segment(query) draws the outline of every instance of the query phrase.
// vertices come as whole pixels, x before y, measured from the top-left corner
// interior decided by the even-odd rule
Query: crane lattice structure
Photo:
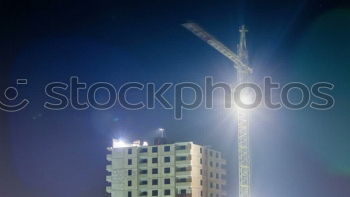
[[[239,29],[240,35],[240,41],[237,47],[237,55],[233,52],[227,47],[208,33],[205,30],[195,23],[184,23],[183,26],[215,49],[228,58],[233,62],[235,67],[237,71],[237,83],[243,83],[247,81],[248,76],[252,73],[252,69],[248,65],[248,52],[246,44],[246,35],[247,30],[244,25]],[[239,197],[251,197],[250,174],[250,161],[249,128],[249,115],[247,111],[241,108],[237,108],[238,144],[238,158],[239,180]]]

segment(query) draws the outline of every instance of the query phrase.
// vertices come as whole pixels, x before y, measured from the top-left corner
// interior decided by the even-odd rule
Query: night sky
[[[234,83],[236,76],[231,62],[181,26],[187,20],[195,21],[235,51],[238,40],[238,27],[244,23],[249,29],[247,39],[251,66],[254,70],[253,81],[261,83],[264,76],[271,76],[275,82],[283,84],[297,80],[308,85],[321,81],[331,82],[336,86],[331,92],[335,99],[335,107],[329,110],[320,111],[309,108],[294,111],[285,109],[273,110],[258,108],[252,116],[251,130],[252,154],[252,197],[350,197],[350,191],[350,81],[350,5],[345,0],[325,1],[242,1],[85,1],[0,1],[0,99],[4,99],[3,91],[10,86],[14,86],[18,78],[28,78],[28,86],[18,89],[21,97],[27,97],[31,102],[27,108],[19,112],[11,113],[0,111],[0,197],[107,197],[105,176],[109,173],[105,170],[107,147],[111,146],[112,138],[122,138],[127,140],[146,139],[150,141],[156,134],[156,129],[163,126],[167,131],[167,136],[173,141],[192,141],[199,144],[208,145],[224,153],[228,160],[230,196],[237,197],[236,124],[234,114],[218,102],[213,109],[206,109],[202,106],[194,111],[185,111],[183,120],[175,120],[172,110],[163,109],[158,104],[154,110],[125,110],[119,106],[103,111],[92,109],[78,111],[70,108],[60,111],[51,111],[44,108],[43,103],[49,99],[44,93],[45,84],[54,81],[68,82],[71,76],[78,76],[82,82],[89,84],[102,81],[111,83],[118,87],[125,82],[136,81],[143,83],[152,82],[159,85],[166,82],[193,82],[203,85],[205,76],[213,76],[215,81]],[[135,91],[128,96],[131,101],[144,100],[142,93]],[[219,91],[217,98],[223,97]],[[107,95],[100,94],[102,99]]]

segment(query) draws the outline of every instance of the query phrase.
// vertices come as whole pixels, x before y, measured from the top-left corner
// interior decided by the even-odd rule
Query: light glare
[[[128,147],[129,145],[123,141],[119,139],[113,139],[113,148],[117,148]]]

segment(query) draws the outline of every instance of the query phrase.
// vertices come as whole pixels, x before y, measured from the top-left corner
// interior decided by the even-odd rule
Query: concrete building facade
[[[180,143],[156,145],[152,146],[145,145],[141,146],[139,142],[131,145],[123,144],[107,148],[110,152],[107,156],[107,160],[111,162],[106,168],[110,174],[105,179],[111,184],[106,188],[107,192],[111,194],[111,197],[153,197],[157,196],[166,197],[222,197],[226,196],[224,189],[226,172],[224,168],[226,163],[221,153],[204,146],[197,145],[191,142],[180,142]]]

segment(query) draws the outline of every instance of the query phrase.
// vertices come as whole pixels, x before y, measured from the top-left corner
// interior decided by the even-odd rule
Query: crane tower
[[[252,69],[248,65],[248,52],[246,44],[246,34],[247,30],[244,25],[240,27],[239,31],[240,33],[240,41],[237,47],[237,55],[233,52],[227,47],[208,33],[205,30],[195,23],[184,23],[183,26],[222,54],[228,58],[233,62],[235,67],[237,71],[237,83],[243,83],[247,81],[248,76],[252,73]],[[239,197],[251,197],[250,172],[250,165],[249,124],[249,116],[248,111],[237,107],[237,119],[238,135],[237,133],[238,141],[238,158],[239,180]]]

